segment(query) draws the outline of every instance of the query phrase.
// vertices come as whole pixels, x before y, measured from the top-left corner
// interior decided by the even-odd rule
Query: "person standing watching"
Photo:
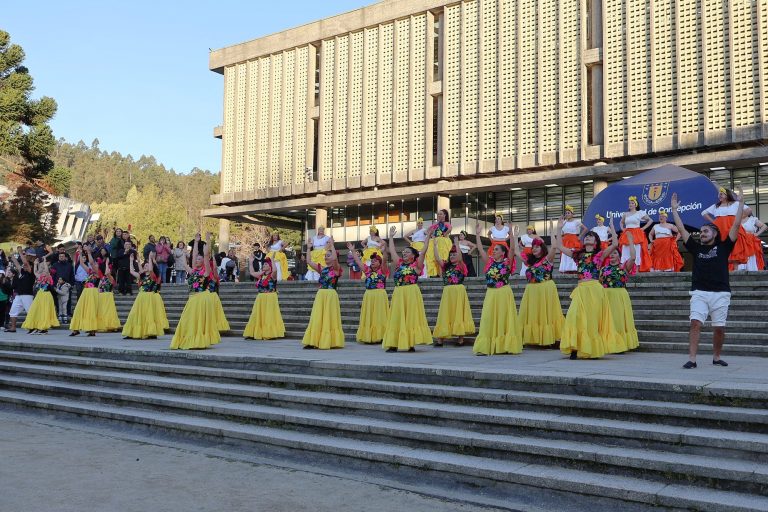
[[[149,235],[147,244],[142,248],[143,257],[145,261],[149,259],[149,254],[156,251],[156,241],[154,235]]]
[[[52,264],[50,272],[57,283],[60,279],[69,286],[63,287],[57,286],[57,294],[62,296],[65,290],[68,295],[75,281],[74,268],[71,260],[67,254],[63,251],[63,247],[59,245],[59,250],[56,261]],[[56,300],[55,302],[57,313],[61,323],[67,323],[70,316],[71,318],[71,307],[69,297],[65,300]],[[63,311],[59,308],[63,305],[67,308]]]
[[[261,267],[265,259],[265,253],[261,249],[259,242],[253,244],[254,249],[252,259],[252,268],[250,272],[257,273],[261,271]],[[255,279],[251,274],[251,280],[254,281]]]
[[[684,369],[697,368],[696,358],[702,325],[710,316],[713,328],[713,365],[728,366],[726,362],[720,358],[725,336],[725,328],[731,293],[729,282],[729,258],[736,244],[743,214],[743,190],[739,187],[737,201],[739,202],[734,221],[726,237],[722,238],[719,229],[713,222],[701,227],[700,242],[695,242],[685,228],[678,212],[680,203],[676,192],[672,195],[671,204],[674,221],[686,247],[693,256],[692,284],[690,296],[689,361],[682,365]]]
[[[173,251],[174,264],[174,268],[176,272],[176,284],[186,284],[187,252],[186,247],[183,241],[179,241],[176,247]]]
[[[16,332],[17,317],[23,309],[28,314],[33,301],[33,291],[35,280],[34,272],[27,258],[35,258],[35,250],[30,250],[27,255],[24,253],[20,254],[20,263],[17,259],[12,259],[13,264],[16,269],[16,276],[13,281],[13,288],[15,295],[9,314],[10,318],[10,325],[4,332]]]
[[[156,261],[159,273],[159,278],[161,279],[161,283],[166,283],[167,279],[168,261],[171,255],[171,247],[166,237],[162,236],[157,244],[155,245]]]
[[[85,268],[81,265],[81,261],[88,261],[84,251],[89,250],[90,245],[85,245],[78,242],[77,245],[77,249],[75,253],[75,259],[74,263],[75,267],[74,274],[74,284],[76,299],[79,299],[82,293],[85,283],[88,278],[88,274]]]
[[[124,242],[123,250],[119,252],[119,255],[115,264],[117,271],[118,292],[122,295],[132,295],[132,291],[131,287],[132,283],[132,277],[130,273],[130,259],[132,254],[136,260],[136,252],[131,241]]]

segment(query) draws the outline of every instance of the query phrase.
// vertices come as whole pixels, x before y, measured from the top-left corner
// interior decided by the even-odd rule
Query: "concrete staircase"
[[[383,358],[369,364],[294,358],[220,355],[211,351],[180,353],[139,347],[133,350],[57,343],[49,337],[42,342],[0,340],[0,404],[132,426],[211,441],[238,449],[356,472],[371,472],[412,484],[430,484],[469,489],[480,498],[502,499],[510,509],[589,511],[693,510],[727,512],[768,511],[768,388],[763,384],[709,385],[691,381],[657,381],[647,378],[614,378],[558,373],[518,372],[420,365]],[[286,285],[281,299],[286,314],[309,307],[301,286]],[[231,304],[241,289],[244,316],[252,296],[241,286],[224,291]]]
[[[690,273],[672,274],[645,274],[634,278],[628,288],[633,304],[642,351],[686,353],[687,349]],[[733,292],[726,337],[728,355],[768,355],[768,319],[764,312],[768,311],[768,272],[732,274],[731,282]],[[316,283],[300,282],[284,282],[279,285],[279,298],[288,338],[302,339],[317,288]],[[220,295],[234,336],[240,336],[248,320],[256,293],[251,283],[224,284],[221,288]],[[342,307],[342,322],[348,341],[353,341],[359,319],[359,311],[364,291],[362,283],[342,279],[339,291]],[[166,285],[162,291],[172,329],[177,322],[188,296],[186,286]],[[431,279],[420,283],[430,327],[434,326],[442,290],[441,280]],[[480,277],[466,280],[474,318],[478,327],[485,291],[484,282]],[[576,284],[576,279],[570,276],[558,276],[557,281],[561,302],[565,313],[570,301],[569,296]],[[119,317],[124,320],[127,316],[134,297],[118,297],[116,299]],[[525,284],[523,278],[516,278],[512,287],[519,307]],[[711,329],[708,325],[703,331],[701,351],[711,351]]]

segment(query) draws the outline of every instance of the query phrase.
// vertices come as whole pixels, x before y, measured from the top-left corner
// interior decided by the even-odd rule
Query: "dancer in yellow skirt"
[[[571,303],[567,313],[561,337],[560,349],[563,354],[569,354],[571,359],[584,358],[601,358],[615,342],[616,333],[613,324],[611,309],[606,300],[604,290],[598,279],[605,255],[617,248],[618,238],[613,236],[611,244],[604,252],[599,250],[600,239],[596,233],[590,231],[585,234],[582,249],[573,249],[563,246],[561,235],[565,219],[561,217],[554,237],[556,247],[565,255],[576,261],[579,283],[571,295]]]
[[[621,353],[636,349],[639,345],[637,330],[636,330],[631,301],[626,288],[629,276],[636,274],[637,268],[635,261],[635,247],[632,233],[628,233],[627,238],[630,250],[629,258],[622,264],[619,250],[613,250],[608,257],[608,263],[600,269],[600,281],[605,289],[606,300],[611,310],[613,324],[617,335],[606,349],[611,353]],[[615,232],[611,233],[615,238]]]
[[[383,262],[384,260],[384,252],[385,248],[383,240],[380,238],[378,228],[372,226],[369,230],[369,235],[366,240],[361,242],[361,244],[364,248],[363,252],[362,261],[365,265],[370,265],[372,255],[378,255]]]
[[[338,285],[338,281],[343,272],[338,262],[336,252],[331,238],[330,249],[326,251],[324,268],[308,260],[308,265],[312,266],[320,275],[319,282],[320,288],[316,295],[307,328],[302,341],[303,349],[331,349],[344,347],[344,334],[342,327],[339,298],[336,289]]]
[[[245,339],[266,340],[285,337],[285,328],[278,300],[277,285],[277,270],[269,258],[265,259],[259,272],[253,272],[253,258],[249,258],[250,275],[254,278],[258,294],[255,300],[250,317],[243,334]]]
[[[434,231],[430,229],[427,234],[425,248],[420,252],[409,246],[403,249],[402,258],[391,264],[391,270],[395,285],[390,307],[390,313],[382,345],[387,352],[396,352],[400,350],[415,351],[415,344],[432,344],[432,334],[428,326],[421,293],[417,281],[423,270],[425,252]],[[389,253],[393,255],[397,254],[393,238],[398,230],[393,225],[390,229],[389,244]]]
[[[230,326],[224,312],[222,303],[219,295],[220,281],[214,258],[209,256],[209,265],[210,271],[207,280],[208,289],[210,293],[207,298],[211,304],[211,307],[216,319],[216,325],[219,332],[226,332],[230,330]],[[210,239],[212,235],[208,233],[207,245],[210,245]]]
[[[84,252],[79,259],[80,266],[86,271],[88,275],[85,281],[83,290],[77,301],[70,324],[71,331],[70,336],[78,336],[82,330],[88,332],[88,336],[94,336],[99,327],[98,318],[98,310],[99,292],[98,287],[100,280],[98,275],[99,269],[88,246],[84,246]]]
[[[443,261],[447,261],[449,252],[452,246],[450,238],[452,227],[449,221],[449,212],[445,209],[441,209],[437,214],[437,223],[433,224],[429,229],[432,234],[431,240],[429,241],[425,259],[427,268],[426,272],[428,277],[438,277],[440,274],[440,269],[435,256],[435,246],[437,249],[438,253]]]
[[[417,252],[422,252],[425,246],[425,241],[427,237],[427,230],[423,227],[424,223],[424,219],[420,216],[417,220],[417,228],[404,236],[404,237]],[[389,256],[394,262],[395,254]]]
[[[98,301],[98,332],[116,332],[122,327],[117,312],[113,292],[115,281],[111,271],[109,260],[107,260],[104,273],[98,268],[99,281],[98,290],[99,290]]]
[[[328,243],[330,240],[330,236],[325,235],[325,226],[318,226],[316,235],[311,239],[311,243],[308,261],[312,261],[317,265],[324,266],[326,252],[328,249]],[[308,269],[305,275],[307,280],[312,281],[317,281],[319,278],[319,273],[315,272],[314,269],[308,266]]]
[[[161,313],[155,298],[160,296],[156,291],[159,285],[158,278],[154,271],[154,255],[152,251],[141,269],[141,273],[136,271],[133,254],[131,254],[129,270],[132,276],[138,281],[139,292],[123,327],[122,333],[123,339],[154,339],[164,334],[166,318],[164,307],[161,298],[159,304],[162,309]]]
[[[365,277],[365,285],[366,289],[361,306],[359,326],[356,335],[356,340],[361,343],[377,344],[382,342],[386,330],[389,313],[389,303],[386,288],[386,275],[382,258],[380,254],[375,253],[371,255],[369,264],[366,265],[354,249],[354,245],[348,242],[347,247]]]
[[[22,329],[28,329],[30,334],[47,334],[49,328],[60,326],[57,316],[51,292],[53,285],[53,280],[50,274],[47,262],[44,259],[35,263],[34,272],[36,277],[36,281],[34,286],[35,296],[26,318],[22,325]]]
[[[555,254],[555,247],[548,249],[546,244],[542,238],[538,237],[532,240],[531,252],[527,254],[526,273],[527,284],[521,301],[519,318],[521,323],[523,343],[527,345],[548,346],[554,345],[561,336],[563,324],[565,320],[556,285],[552,279],[553,265]],[[551,222],[549,233],[553,232]]]
[[[472,315],[466,288],[463,283],[468,274],[468,270],[464,262],[459,245],[458,237],[454,237],[454,244],[449,253],[449,260],[445,261],[441,258],[436,246],[434,246],[435,257],[440,267],[444,285],[437,317],[433,331],[433,335],[436,339],[434,345],[442,348],[445,338],[457,337],[457,345],[464,346],[464,336],[475,334],[475,325]]]
[[[484,265],[487,289],[483,304],[479,332],[473,347],[473,351],[476,355],[513,354],[518,354],[522,352],[523,348],[520,325],[515,302],[514,294],[508,284],[509,279],[516,269],[515,257],[516,253],[516,244],[512,244],[512,254],[508,252],[507,246],[500,244],[495,245],[491,257],[484,251],[480,234],[482,229],[480,223],[476,225],[476,241],[480,256]],[[517,226],[513,230],[513,237],[517,239]]]
[[[192,251],[193,267],[185,262],[185,269],[190,292],[189,298],[183,310],[170,345],[170,349],[204,349],[220,342],[220,335],[217,324],[217,317],[208,296],[210,292],[207,285],[207,277],[211,274],[210,259],[210,243],[206,243],[203,247],[203,254],[201,255],[198,248],[200,244],[200,234],[198,233],[195,238]]]
[[[284,251],[285,243],[280,238],[280,234],[276,231],[272,233],[269,245],[269,251],[266,256],[271,259],[277,270],[277,277],[278,281],[287,280],[290,275],[288,268],[288,264],[286,255]],[[308,262],[311,260],[307,257]]]

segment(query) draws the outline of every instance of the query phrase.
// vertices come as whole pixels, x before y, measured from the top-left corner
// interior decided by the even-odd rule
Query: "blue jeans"
[[[166,277],[167,273],[168,265],[169,264],[165,263],[158,262],[157,264],[159,272],[159,276],[161,280],[161,283],[166,283]]]
[[[179,284],[185,284],[186,282],[186,271],[182,270],[177,270],[176,273],[176,283]]]

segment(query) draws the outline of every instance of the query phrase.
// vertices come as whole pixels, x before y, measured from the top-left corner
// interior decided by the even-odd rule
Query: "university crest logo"
[[[645,204],[652,206],[658,205],[660,203],[666,198],[669,187],[669,182],[665,182],[661,183],[657,183],[645,185],[643,189],[642,198]]]

